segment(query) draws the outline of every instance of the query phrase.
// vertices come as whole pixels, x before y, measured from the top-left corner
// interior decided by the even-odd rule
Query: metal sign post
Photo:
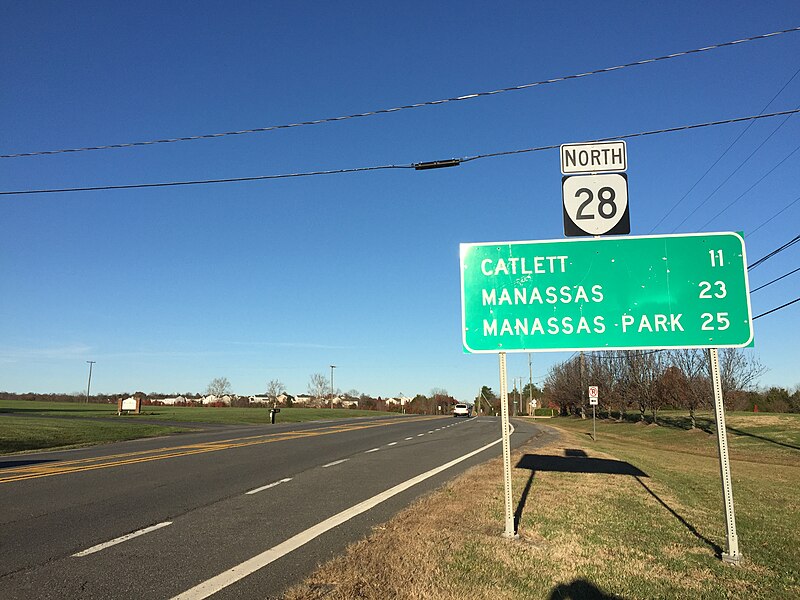
[[[596,406],[598,405],[599,397],[599,386],[589,386],[588,395],[589,393],[589,402],[592,407],[593,417],[593,430],[592,437],[593,441],[596,441]]]
[[[500,352],[499,357],[501,401],[501,415],[502,443],[504,478],[505,506],[505,530],[503,536],[509,538],[518,538],[514,526],[514,516],[512,506],[511,470],[510,457],[510,430],[508,402],[506,352]]]
[[[741,557],[739,550],[735,519],[727,436],[718,353],[717,348],[709,348],[709,360],[714,392],[714,402],[721,475],[727,537],[726,544],[726,550],[722,555],[722,561],[737,565]]]

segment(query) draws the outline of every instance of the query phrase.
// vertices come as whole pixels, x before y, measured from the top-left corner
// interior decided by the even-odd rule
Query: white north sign
[[[560,146],[561,166],[561,172],[565,175],[587,173],[620,172],[627,170],[627,157],[625,141],[610,141],[608,142],[566,144]]]

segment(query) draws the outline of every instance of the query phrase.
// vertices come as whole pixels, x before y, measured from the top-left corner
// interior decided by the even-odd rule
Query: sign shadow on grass
[[[791,449],[800,450],[799,446],[775,440],[765,436],[745,431],[728,426],[727,425],[726,429],[738,436],[750,437],[756,439]]]
[[[560,584],[552,589],[550,594],[547,600],[624,600],[621,596],[606,593],[592,583],[584,579],[576,579],[567,584]]]
[[[585,451],[578,449],[565,449],[564,456],[529,454],[524,455],[517,464],[515,468],[531,470],[531,472],[516,509],[514,517],[515,532],[518,530],[524,509],[536,472],[548,471],[552,472],[618,475],[627,475],[632,477],[663,507],[679,521],[693,535],[712,549],[719,559],[723,553],[721,547],[701,534],[696,528],[659,497],[642,479],[650,477],[644,472],[628,462],[611,459],[589,458]]]
[[[791,449],[800,450],[800,446],[793,444],[781,441],[762,435],[742,430],[728,425],[726,428],[728,432],[738,436],[748,437]],[[659,417],[658,425],[689,431],[692,430],[690,418],[681,416],[675,417],[663,417]],[[714,419],[698,417],[696,420],[696,429],[703,431],[711,435],[715,434],[715,423]]]

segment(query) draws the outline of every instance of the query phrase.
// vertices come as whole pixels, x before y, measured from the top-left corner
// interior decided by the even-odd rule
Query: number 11
[[[720,266],[724,266],[724,262],[723,253],[721,249],[717,250],[708,250],[710,256],[711,262],[712,267]]]

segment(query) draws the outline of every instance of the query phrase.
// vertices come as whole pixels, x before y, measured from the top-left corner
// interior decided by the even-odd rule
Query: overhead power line
[[[800,234],[799,234],[793,238],[793,239],[759,259],[747,267],[749,271],[759,266],[765,262],[770,258],[784,251],[793,245],[800,241]]]
[[[584,143],[590,143],[634,138],[667,133],[672,133],[741,122],[794,114],[799,113],[800,109],[790,110],[728,119],[647,131],[635,133],[604,137],[592,140],[585,140]],[[462,163],[485,158],[499,157],[543,150],[557,149],[561,144],[552,145],[482,154],[463,158]]]
[[[800,31],[799,26],[787,29],[660,56],[575,74],[506,87],[489,91],[476,92],[459,96],[410,104],[358,113],[285,124],[274,125],[256,128],[180,137],[114,144],[19,153],[0,155],[0,158],[16,158],[124,148],[190,141],[266,132],[368,117],[431,106],[457,102],[496,95],[503,93],[523,90],[564,81],[612,72],[627,68],[658,62],[769,38]]]
[[[753,321],[754,320],[778,311],[800,301],[800,297],[795,299],[782,305],[765,312],[753,317]]]
[[[426,170],[435,168],[455,166],[480,159],[500,157],[559,148],[559,144],[534,147],[469,156],[464,158],[453,158],[445,160],[411,163],[337,169],[242,177],[196,180],[113,185],[82,186],[78,187],[0,191],[0,195],[26,195],[71,192],[171,187],[270,180],[307,177],[394,169],[403,169]],[[800,112],[800,108],[792,110],[681,126],[614,136],[592,140],[594,142],[624,139],[697,129],[758,119],[763,119]]]
[[[703,206],[734,176],[786,123],[793,115],[787,115],[781,123],[730,173],[706,198],[696,205],[692,211],[671,231],[674,233],[679,228]],[[700,230],[716,218],[750,191],[759,183],[793,155],[800,147],[799,146],[779,163],[775,165],[764,175],[749,188],[711,219],[702,225]]]
[[[683,195],[672,206],[651,229],[649,233],[653,233],[658,226],[674,211],[705,178],[747,132],[754,123],[752,120],[728,146],[720,155]],[[792,76],[764,106],[762,110],[759,114],[763,114],[769,107],[795,78],[800,72],[800,68],[797,69]],[[778,128],[784,124],[782,123]]]
[[[800,267],[795,269],[758,287],[750,291],[751,294],[756,292],[791,275],[799,271],[800,271]]]
[[[763,175],[748,188],[733,200],[729,203],[697,229],[698,232],[703,230],[708,225],[715,220],[740,200],[751,191],[766,178],[796,153],[800,148],[799,144],[792,152],[779,162]]]
[[[256,181],[305,177],[321,175],[329,175],[391,169],[412,169],[414,165],[384,165],[380,166],[374,166],[326,170],[267,175],[228,178],[147,183],[115,185],[90,186],[65,188],[29,190],[19,191],[0,191],[0,195],[16,195],[90,191],[113,190],[170,187]]]
[[[749,237],[762,228],[777,217],[799,201],[800,201],[800,195],[797,198],[788,204],[782,209],[763,222],[754,229],[748,232],[744,237]]]

